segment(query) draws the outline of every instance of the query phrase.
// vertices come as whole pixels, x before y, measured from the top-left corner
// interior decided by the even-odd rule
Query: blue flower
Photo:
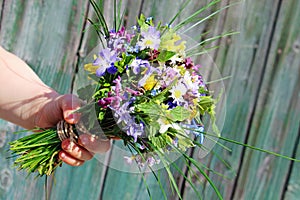
[[[204,134],[203,136],[204,131],[204,127],[202,126],[198,126],[200,127],[197,127],[193,133],[196,137],[199,137],[199,143],[202,144],[203,144],[204,140]]]
[[[154,89],[151,91],[151,95],[154,96],[155,96],[161,92],[159,89]]]
[[[169,110],[174,108],[179,105],[171,98],[171,100],[170,98],[167,102],[168,107],[169,106],[168,108]]]
[[[113,65],[111,67],[107,68],[107,72],[110,74],[114,74],[118,71],[116,67]]]

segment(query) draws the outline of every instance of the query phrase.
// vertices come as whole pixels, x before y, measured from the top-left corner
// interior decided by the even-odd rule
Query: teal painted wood
[[[84,18],[83,19],[87,2],[83,1],[53,1],[49,2],[41,1],[5,1],[1,22],[0,43],[3,47],[16,54],[28,63],[32,68],[41,78],[45,83],[62,93],[67,93],[71,91],[71,85],[74,74],[76,61],[77,63],[76,55],[80,40]],[[44,179],[34,180],[33,175],[26,179],[26,172],[18,172],[12,166],[12,160],[5,160],[10,155],[5,151],[9,148],[7,142],[14,140],[21,135],[16,136],[11,133],[18,129],[7,123],[1,121],[1,136],[6,137],[5,146],[1,146],[1,190],[0,199],[44,199]],[[67,180],[74,175],[66,174],[70,177],[62,176]]]
[[[300,184],[300,176],[299,171],[300,167],[300,163],[293,163],[292,166],[292,173],[291,173],[289,178],[287,188],[286,186],[286,191],[284,195],[284,200],[294,200],[299,198]],[[296,150],[297,153],[295,155],[298,159],[300,155],[300,146],[298,142],[298,147]]]
[[[249,143],[261,147],[292,156],[293,152],[299,157],[299,147],[295,149],[299,126],[299,38],[297,22],[299,18],[299,3],[295,1],[286,2],[266,0],[262,1],[244,1],[239,5],[223,12],[215,19],[201,25],[194,31],[186,33],[196,39],[206,30],[212,30],[211,35],[231,30],[238,30],[241,34],[221,40],[221,48],[210,53],[215,63],[206,55],[201,58],[200,63],[206,67],[215,64],[223,76],[232,75],[230,79],[225,81],[227,102],[220,102],[220,107],[225,106],[227,111],[225,124],[222,130],[223,135],[243,142],[248,138]],[[72,86],[76,66],[82,67],[81,63],[94,46],[96,39],[95,34],[88,32],[81,34],[84,24],[84,18],[87,14],[87,1],[62,1],[30,1],[26,2],[12,1],[5,1],[0,30],[0,44],[21,57],[31,66],[46,83],[62,93],[70,92],[73,86],[73,93],[84,84],[84,74],[77,73]],[[241,147],[227,143],[224,143],[233,150],[231,154],[217,145],[213,150],[231,164],[232,169],[228,169],[215,157],[210,155],[200,161],[206,165],[226,175],[228,179],[209,173],[225,198],[246,199],[278,199],[281,195],[286,199],[292,200],[299,198],[299,163],[290,163],[283,159],[278,159],[268,155],[247,150],[244,155]],[[142,178],[136,174],[126,172],[122,156],[119,155],[115,144],[110,152],[102,156],[101,161],[95,159],[78,168],[73,168],[66,165],[58,169],[54,178],[50,181],[51,199],[147,199],[147,192]],[[43,189],[43,180],[24,179],[24,174],[11,168],[12,160],[6,160],[8,147],[7,142],[19,137],[11,133],[19,128],[0,120],[0,199],[42,199],[44,194]],[[123,1],[128,11],[127,26],[133,25],[140,8],[146,16],[154,16],[157,21],[168,22],[184,1],[156,1],[138,1]],[[164,198],[152,174],[146,174],[146,181],[155,200]],[[194,181],[205,199],[216,199],[216,196],[205,180],[201,178],[201,182]],[[209,1],[192,1],[187,10],[180,16],[180,20]],[[195,199],[194,193],[189,185],[185,183],[184,188],[184,199]],[[112,1],[104,1],[106,16],[111,17],[112,9]],[[163,183],[169,199],[177,199],[169,189],[169,185],[164,178]],[[106,166],[103,161],[111,160],[119,164],[118,170]],[[182,176],[175,175],[178,185],[184,184]],[[205,14],[213,13],[220,5],[208,10]],[[211,75],[210,79],[216,78],[212,72],[207,71],[204,75]],[[230,0],[221,2],[221,6],[235,2]],[[276,6],[280,6],[280,13],[276,15]],[[272,33],[272,28],[275,21],[277,26]],[[239,176],[233,176],[241,168]],[[90,7],[88,16],[92,16]],[[161,177],[167,176],[162,171]],[[164,9],[172,6],[173,9]],[[285,88],[286,83],[289,87]],[[258,175],[261,179],[257,180]]]
[[[227,111],[225,125],[223,129],[223,135],[243,142],[246,137],[251,110],[257,111],[258,106],[254,106],[255,98],[255,94],[259,93],[260,98],[266,97],[269,91],[261,91],[258,80],[269,76],[267,72],[261,74],[264,63],[264,58],[268,56],[266,53],[270,39],[272,24],[275,20],[276,13],[269,9],[263,10],[258,9],[268,8],[267,4],[274,5],[274,1],[261,1],[253,2],[247,2],[231,9],[227,13],[224,29],[229,29],[235,24],[240,24],[240,34],[229,39],[225,39],[218,50],[216,63],[224,76],[230,75],[234,76],[225,82],[227,91]],[[277,193],[272,196],[271,191],[263,197],[258,196],[259,192],[258,188],[265,192],[262,188],[268,188],[262,184],[259,186],[260,181],[255,181],[256,188],[251,186],[246,186],[242,184],[238,184],[239,187],[234,187],[235,178],[233,176],[235,171],[238,171],[239,167],[241,148],[234,145],[226,144],[233,149],[232,153],[226,152],[223,148],[215,147],[214,149],[221,157],[232,164],[234,171],[227,169],[214,157],[211,162],[208,158],[202,161],[208,160],[208,165],[232,178],[227,180],[211,174],[214,181],[221,190],[226,199],[231,199],[232,193],[238,193],[242,195],[235,199],[239,199],[245,196],[254,195],[258,199],[272,199]],[[263,131],[259,132],[262,136],[267,135],[268,141],[276,141],[272,135],[271,130],[276,130],[274,122],[271,128],[262,127]],[[216,198],[210,186],[205,189],[205,199],[214,199]],[[289,141],[295,140],[295,128],[291,131],[279,132],[275,132],[280,135],[289,134],[291,137]],[[284,187],[284,183],[278,180],[281,178],[273,178],[273,187]],[[255,152],[255,158],[250,164],[256,163],[258,158],[262,156],[267,159],[269,156]],[[262,122],[258,121],[252,123],[250,129],[258,126],[270,120],[266,118]],[[254,145],[268,149],[273,150],[271,145],[264,145],[257,142]],[[240,177],[248,178],[254,181],[253,174],[249,175],[241,174]],[[285,165],[289,165],[288,161],[280,159]],[[280,170],[276,166],[272,166],[272,170]],[[254,131],[250,133],[250,137],[256,134]],[[282,146],[281,148],[286,150],[289,146]],[[258,171],[256,167],[252,167],[252,171]],[[274,104],[275,106],[281,101],[277,100]],[[297,117],[293,119],[297,125],[297,123]],[[268,117],[275,116],[275,112]],[[275,57],[269,60],[275,61]],[[287,174],[289,169],[285,168]],[[189,192],[187,198],[191,197]],[[295,66],[299,71],[299,66]],[[189,187],[185,187],[187,192]],[[276,70],[270,67],[268,69]],[[274,34],[279,35],[279,32]],[[288,79],[284,81],[288,82]]]
[[[292,156],[294,151],[298,149],[299,142],[300,114],[300,100],[299,96],[300,88],[299,82],[300,68],[299,47],[297,50],[297,44],[299,44],[300,32],[300,28],[297,24],[300,19],[300,3],[295,1],[290,1],[280,4],[279,16],[276,21],[276,26],[274,30],[269,53],[267,59],[266,67],[258,98],[258,101],[250,131],[249,143],[253,145],[265,148],[285,155]],[[254,153],[253,151],[246,151],[245,158],[242,168],[241,174],[239,178],[236,190],[235,199],[242,197],[246,199],[281,199],[285,191],[285,184],[289,177],[290,163],[283,159],[277,159],[272,156]]]

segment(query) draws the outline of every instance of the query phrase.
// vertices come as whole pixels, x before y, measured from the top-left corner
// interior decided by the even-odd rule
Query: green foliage
[[[157,60],[160,62],[165,62],[167,61],[175,55],[176,53],[171,51],[163,50],[163,52],[162,50],[158,56]]]
[[[171,109],[169,113],[168,112],[166,116],[169,117],[167,118],[175,122],[178,121],[180,122],[183,121],[187,120],[190,116],[190,112],[185,108],[180,106],[178,106],[173,109]]]
[[[61,143],[58,137],[55,129],[49,129],[45,130],[40,131],[42,132],[37,132],[24,137],[14,141],[10,142],[10,149],[13,155],[19,157],[14,161],[14,165],[20,170],[26,170],[28,173],[28,175],[35,172],[39,172],[37,176],[49,175],[48,176],[52,174],[56,168],[62,164],[62,162],[58,157],[58,153],[61,149],[60,145]]]

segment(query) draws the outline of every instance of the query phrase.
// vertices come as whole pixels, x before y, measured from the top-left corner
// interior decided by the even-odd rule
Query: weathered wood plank
[[[16,126],[10,123],[0,120],[0,199],[33,199],[34,196],[39,196],[44,197],[44,192],[43,188],[44,180],[42,179],[35,181],[33,176],[31,176],[26,179],[26,172],[19,172],[12,167],[13,163],[13,159],[6,159],[11,155],[7,151],[8,147],[9,148],[7,143],[11,140],[16,139],[15,135],[12,135],[14,131],[18,130]]]
[[[223,136],[244,142],[250,125],[257,126],[255,123],[251,123],[252,114],[256,107],[256,96],[260,91],[260,86],[259,81],[264,76],[263,71],[268,47],[272,33],[272,24],[276,19],[276,9],[268,9],[272,6],[277,5],[278,1],[254,1],[250,2],[243,2],[240,8],[234,8],[229,10],[224,27],[225,29],[234,24],[240,24],[240,34],[234,37],[230,44],[224,42],[225,48],[221,47],[218,51],[218,55],[215,62],[224,76],[231,75],[232,77],[227,81],[225,81],[226,87],[227,103],[223,106],[227,106],[226,120],[222,131]],[[226,143],[225,144],[232,149],[232,154],[217,146],[213,149],[224,159],[231,164],[234,171],[238,171],[242,147]],[[214,181],[221,190],[226,199],[230,199],[231,194],[235,189],[233,186],[235,179],[229,181],[216,176],[212,175]],[[220,171],[224,174],[232,177],[232,171],[226,168],[215,158],[213,158],[210,165],[212,168]],[[212,199],[216,198],[210,186],[205,190],[205,199]],[[241,15],[237,15],[240,11]]]
[[[299,50],[297,46],[300,36],[300,28],[298,25],[300,18],[300,3],[297,1],[291,1],[280,4],[280,11],[276,23],[276,27],[274,31],[274,36],[269,39],[272,41],[264,75],[259,95],[252,126],[250,130],[249,141],[250,144],[268,149],[285,155],[292,156],[294,149],[297,149],[300,120],[300,100],[299,96],[300,88],[300,63]],[[284,195],[285,183],[289,176],[289,168],[290,164],[287,160],[275,158],[269,155],[258,154],[247,150],[239,179],[236,188],[235,199],[280,199]]]
[[[0,43],[3,47],[16,54],[28,63],[41,78],[45,83],[62,93],[70,92],[71,85],[75,69],[74,65],[77,61],[76,54],[78,48],[81,35],[83,21],[82,14],[84,14],[86,1],[53,1],[49,2],[41,1],[6,1],[1,21]],[[5,131],[0,134],[6,136],[5,146],[1,147],[1,181],[3,185],[0,196],[1,199],[42,199],[44,196],[44,179],[34,180],[33,175],[26,179],[26,172],[18,172],[12,167],[12,160],[4,160],[10,155],[5,151],[9,148],[7,142],[14,140],[22,135],[17,136],[12,134],[16,129],[15,127],[11,128],[9,124],[1,121],[1,130]],[[9,184],[12,178],[14,188]],[[67,179],[73,175],[63,176],[61,176]]]
[[[300,175],[299,171],[300,167],[300,163],[293,163],[292,165],[292,169],[290,177],[288,181],[288,185],[286,185],[286,189],[284,195],[284,200],[295,200],[299,198],[300,194],[299,195],[300,189]],[[300,146],[298,141],[298,147],[296,150],[297,153],[295,154],[296,158],[299,158],[300,156]]]
[[[295,1],[263,0],[265,1],[243,1],[238,7],[234,7],[226,11],[217,18],[201,25],[187,34],[195,38],[206,30],[212,30],[212,35],[233,29],[238,25],[239,35],[222,41],[221,48],[211,54],[223,76],[232,75],[230,79],[225,81],[227,101],[219,104],[227,108],[226,120],[222,132],[224,136],[240,141],[246,141],[249,132],[248,142],[251,144],[291,156],[296,144],[299,127],[299,89],[299,42],[299,2]],[[51,3],[43,1],[15,1],[6,1],[0,26],[0,44],[21,57],[35,70],[46,83],[63,93],[70,92],[72,82],[78,60],[76,54],[79,49],[80,62],[94,46],[96,36],[88,32],[84,33],[81,41],[81,33],[87,9],[87,1],[52,1]],[[285,160],[247,150],[244,155],[241,147],[227,143],[224,143],[232,149],[232,154],[217,146],[213,150],[230,163],[233,170],[227,169],[217,158],[210,155],[200,161],[214,169],[230,177],[230,181],[210,173],[211,177],[226,199],[279,199],[284,193],[285,183],[289,183],[284,198],[291,200],[299,198],[299,163],[294,163],[289,177],[289,163]],[[147,192],[140,175],[124,172],[123,161],[114,145],[111,153],[104,158],[119,162],[120,169],[108,168],[95,159],[78,168],[73,168],[65,165],[57,171],[52,187],[51,199],[147,199]],[[11,133],[18,128],[0,120],[0,199],[41,199],[44,195],[43,180],[34,181],[32,177],[25,179],[25,173],[16,172],[11,166],[13,160],[6,160],[8,147],[7,142],[17,138]],[[125,1],[128,10],[127,27],[132,26],[143,2],[143,13],[147,16],[154,16],[156,21],[168,22],[184,1],[156,1]],[[164,199],[160,189],[152,175],[147,173],[146,180],[154,199]],[[200,182],[194,181],[206,199],[216,199],[216,196],[206,181]],[[194,0],[179,18],[181,20],[195,10],[209,1]],[[184,190],[184,199],[195,199],[194,193],[186,183]],[[112,9],[112,1],[104,1],[106,15],[111,17]],[[81,75],[77,74],[74,83],[74,92],[83,84]],[[163,179],[168,198],[175,198],[169,188],[169,184]],[[200,64],[207,68],[212,62],[203,56]],[[281,1],[281,9],[277,19],[275,9]],[[241,167],[239,177],[232,175]],[[221,5],[237,1],[223,0]],[[272,34],[273,23],[277,20],[276,29]],[[204,13],[209,14],[220,5]],[[179,186],[182,182],[177,175]],[[299,159],[299,146],[296,154]],[[167,176],[162,172],[161,177]],[[233,184],[237,180],[237,187]],[[4,0],[0,0],[1,6]]]

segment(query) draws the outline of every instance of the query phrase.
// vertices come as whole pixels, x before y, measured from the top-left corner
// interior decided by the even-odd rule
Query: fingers
[[[62,110],[63,112],[63,116],[66,121],[71,124],[74,124],[78,122],[81,114],[73,112],[80,108],[81,104],[81,102],[79,98],[74,95],[70,94],[66,94],[59,97],[58,102],[59,106]]]
[[[94,135],[86,134],[84,134],[79,136],[79,143],[83,146],[89,151],[95,153],[102,153],[106,152],[110,149],[111,143],[109,139],[104,139]]]
[[[85,161],[79,160],[71,156],[64,151],[60,151],[59,154],[59,158],[64,162],[69,165],[74,166],[79,166],[83,164],[84,162]]]
[[[87,150],[81,146],[75,143],[70,141],[70,139],[67,139],[62,142],[61,146],[63,150],[63,151],[60,152],[59,156],[61,160],[70,165],[75,166],[83,165],[84,161],[89,160],[93,157],[92,153],[91,153]]]

